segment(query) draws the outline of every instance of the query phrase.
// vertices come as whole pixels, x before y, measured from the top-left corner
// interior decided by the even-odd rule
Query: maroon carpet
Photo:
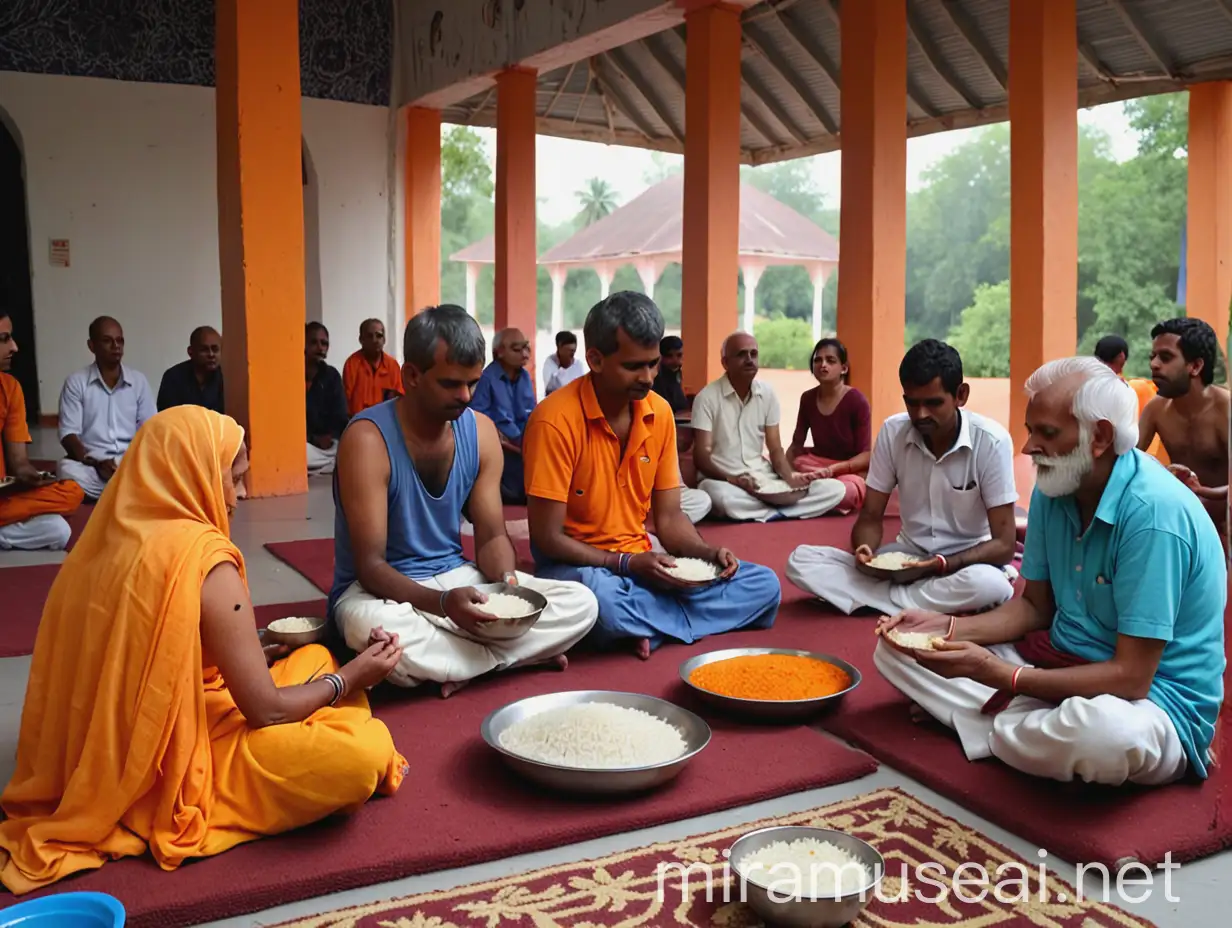
[[[350,820],[334,820],[291,834],[254,842],[215,858],[194,862],[173,875],[161,873],[149,859],[119,861],[60,883],[56,891],[102,891],[116,896],[126,905],[131,926],[178,926],[239,915],[279,904],[410,875],[486,861],[699,815],[798,791],[855,779],[877,769],[871,757],[803,726],[742,726],[694,704],[677,675],[680,662],[703,649],[756,643],[806,647],[815,639],[813,623],[796,613],[768,632],[734,634],[692,647],[664,646],[646,663],[628,654],[577,653],[568,672],[523,671],[479,681],[445,701],[433,690],[411,693],[383,690],[374,697],[375,711],[389,726],[414,771],[398,796],[373,800]],[[540,791],[510,774],[479,736],[481,720],[495,708],[533,694],[582,688],[629,690],[670,698],[703,714],[713,727],[713,741],[674,782],[650,794],[618,801],[571,798]]]
[[[0,568],[0,594],[3,598],[3,619],[0,623],[0,658],[32,654],[44,604],[61,565],[45,565]],[[302,603],[255,607],[258,627],[263,627],[276,618],[288,615],[324,616],[325,599],[318,599]]]
[[[60,566],[59,564],[0,568],[0,596],[4,597],[3,619],[0,623],[0,657],[14,657],[32,653],[43,606]]]

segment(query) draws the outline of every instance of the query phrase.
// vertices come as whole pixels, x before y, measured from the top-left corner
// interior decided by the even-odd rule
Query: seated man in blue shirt
[[[526,368],[530,358],[530,342],[518,328],[506,328],[494,336],[494,361],[487,365],[474,392],[470,407],[491,419],[496,427],[504,455],[504,468],[500,484],[502,501],[507,504],[525,504],[524,473],[522,453],[522,438],[528,419],[536,404],[535,391]]]
[[[913,609],[881,621],[874,660],[882,675],[924,710],[956,731],[969,760],[993,756],[1028,774],[1064,781],[1157,786],[1189,776],[1205,780],[1212,759],[1209,753],[1222,700],[1225,663],[1223,619],[1227,595],[1227,565],[1217,530],[1198,499],[1153,458],[1137,449],[1137,399],[1132,389],[1095,358],[1070,358],[1047,363],[1028,379],[1027,440],[1023,451],[1032,456],[1037,476],[1021,573],[1026,582],[1025,595],[983,615],[955,618]],[[927,635],[929,650],[907,650],[895,637],[903,632]]]

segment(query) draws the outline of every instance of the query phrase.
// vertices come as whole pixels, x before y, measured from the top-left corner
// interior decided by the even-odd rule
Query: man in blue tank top
[[[596,597],[580,583],[541,580],[515,570],[516,554],[506,530],[500,490],[503,460],[500,438],[491,419],[468,408],[485,360],[484,338],[476,322],[460,307],[444,305],[419,312],[405,327],[402,378],[405,395],[362,411],[351,421],[340,442],[335,483],[335,578],[328,609],[349,647],[360,651],[377,629],[397,635],[404,656],[388,679],[409,688],[427,681],[439,683],[444,697],[487,672],[543,663],[566,668],[565,652],[584,637],[598,618]],[[473,587],[500,580],[540,592],[549,602],[535,625],[519,638],[497,641],[485,635],[484,626],[496,617],[478,608],[489,599]],[[460,543],[463,517],[473,523],[476,563],[467,562]]]
[[[594,639],[600,645],[632,644],[643,659],[668,639],[688,643],[722,632],[771,627],[782,595],[777,575],[766,566],[739,562],[731,551],[706,543],[681,507],[682,490],[674,417],[668,402],[651,390],[658,364],[664,322],[656,304],[642,293],[614,293],[591,309],[585,324],[586,357],[591,373],[548,395],[530,417],[524,440],[529,525],[538,574],[560,580],[578,580],[594,592],[600,604]],[[702,560],[692,566],[718,574],[717,582],[691,582],[672,572],[683,566],[677,561]],[[647,516],[653,510],[658,544],[645,531]]]

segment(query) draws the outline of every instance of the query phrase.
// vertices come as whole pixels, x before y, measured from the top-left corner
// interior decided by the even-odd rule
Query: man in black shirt
[[[225,413],[223,373],[220,366],[221,356],[221,337],[216,330],[208,326],[201,326],[192,331],[187,351],[189,359],[168,369],[163,375],[157,398],[157,407],[160,412],[172,407],[184,405],[198,405],[219,413]]]
[[[674,414],[679,414],[689,409],[689,403],[682,388],[683,341],[679,336],[667,336],[660,340],[660,351],[661,359],[658,373],[652,385],[652,389],[668,402]]]
[[[306,404],[307,424],[307,458],[309,475],[333,474],[339,440],[349,420],[346,398],[342,380],[339,371],[326,363],[329,346],[329,333],[325,326],[317,321],[306,324],[305,337]]]

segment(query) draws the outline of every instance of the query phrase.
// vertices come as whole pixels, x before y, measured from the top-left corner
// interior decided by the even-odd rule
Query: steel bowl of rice
[[[733,715],[765,722],[797,722],[837,707],[847,695],[861,683],[862,675],[856,667],[836,656],[797,649],[744,647],[718,650],[697,655],[683,662],[678,670],[681,678],[700,701]]]
[[[717,581],[722,569],[718,564],[704,559],[691,557],[673,557],[676,566],[669,568],[664,568],[666,572],[685,587],[698,588],[709,586]]]
[[[761,478],[754,478],[757,482],[757,489],[752,495],[767,505],[773,507],[778,508],[792,505],[801,501],[809,494],[809,487],[796,488],[780,478]]]
[[[928,556],[908,554],[900,552],[883,552],[876,555],[867,564],[856,559],[855,566],[857,571],[873,578],[887,580],[896,584],[906,584],[913,583],[930,576],[933,572],[930,567],[917,565],[929,560]]]
[[[477,627],[476,634],[491,640],[510,640],[519,638],[532,628],[539,619],[547,605],[547,598],[540,593],[520,586],[500,582],[478,585],[473,588],[487,596],[487,602],[476,607],[480,611],[492,615],[493,619]]]
[[[611,691],[585,690],[545,694],[523,699],[493,711],[482,723],[481,734],[487,744],[518,774],[548,789],[587,794],[622,794],[651,790],[673,780],[710,741],[711,729],[698,715],[664,700],[642,694]]]
[[[308,617],[285,617],[270,622],[267,627],[260,632],[260,637],[264,645],[278,644],[296,648],[323,641],[328,635],[328,620],[324,618]]]
[[[750,832],[737,840],[730,849],[730,866],[740,885],[740,896],[763,921],[792,928],[840,928],[854,922],[871,900],[885,872],[885,859],[870,843],[841,831],[809,826],[775,826]]]

